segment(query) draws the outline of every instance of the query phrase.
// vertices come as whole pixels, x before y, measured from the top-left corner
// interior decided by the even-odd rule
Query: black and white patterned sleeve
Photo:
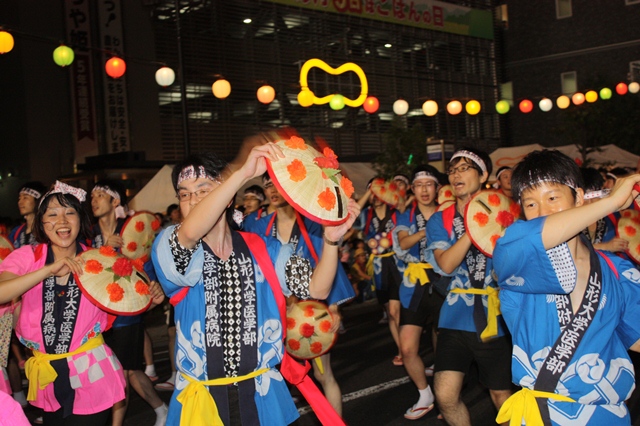
[[[191,258],[200,245],[200,240],[197,244],[193,249],[186,248],[181,245],[178,239],[177,233],[181,225],[177,225],[173,231],[170,237],[169,243],[171,250],[176,266],[177,271],[181,274],[184,274],[186,271]]]
[[[309,287],[313,270],[310,260],[295,256],[291,256],[287,262],[285,268],[286,284],[290,291],[297,297],[301,299],[307,299],[311,298]]]

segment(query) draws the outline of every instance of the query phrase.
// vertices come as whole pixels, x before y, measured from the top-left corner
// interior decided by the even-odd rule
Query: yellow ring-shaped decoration
[[[309,91],[307,78],[310,68],[317,67],[330,74],[334,75],[338,75],[349,71],[353,71],[359,77],[361,85],[361,94],[354,100],[344,97],[344,104],[351,107],[360,107],[364,102],[368,93],[368,83],[364,72],[361,67],[360,67],[354,63],[347,63],[343,64],[336,69],[333,68],[323,61],[319,59],[310,59],[303,64],[300,73],[300,78],[301,92],[305,91]],[[335,94],[332,94],[319,98],[314,95],[313,96],[313,104],[320,105],[329,103]]]

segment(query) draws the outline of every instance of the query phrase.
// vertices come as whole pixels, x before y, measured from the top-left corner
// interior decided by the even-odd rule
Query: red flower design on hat
[[[391,182],[389,185],[389,190],[393,191],[397,191],[398,188],[396,183],[395,182]]]
[[[496,234],[494,234],[490,239],[491,245],[494,249],[495,248],[497,241],[500,237],[500,235]]]
[[[318,157],[314,158],[314,162],[320,167],[322,168],[337,169],[339,165],[338,160],[337,162],[337,157],[334,152],[331,148],[325,147],[323,151],[323,157]]]
[[[312,353],[316,354],[320,354],[322,351],[323,347],[321,342],[315,342],[310,345],[310,349]]]
[[[327,320],[322,320],[319,325],[319,329],[324,333],[327,333],[331,327],[331,322]]]
[[[12,250],[9,248],[0,248],[0,259],[4,260],[11,252]]]
[[[287,328],[288,330],[292,330],[295,326],[296,325],[296,321],[294,318],[288,317],[287,318]]]
[[[633,223],[638,224],[640,225],[640,216],[637,215],[633,217],[632,216],[631,220]]]
[[[294,182],[299,182],[305,179],[307,174],[306,168],[302,162],[298,159],[294,159],[287,167],[287,171],[289,172],[289,178]]]
[[[482,212],[478,212],[473,216],[473,220],[481,227],[482,227],[486,226],[489,220],[489,216],[486,214]]]
[[[130,261],[127,258],[121,257],[116,260],[112,268],[113,273],[121,277],[131,275],[133,269]]]
[[[135,224],[135,228],[137,232],[143,232],[145,229],[145,223],[142,221],[137,221]]]
[[[493,206],[499,206],[501,202],[500,197],[496,194],[490,194],[488,197],[488,203]]]
[[[511,225],[514,221],[514,216],[509,212],[504,210],[500,210],[502,211],[499,211],[496,218],[496,222],[504,228],[505,228]]]
[[[288,339],[287,343],[292,350],[297,351],[300,349],[300,341],[293,339]]]
[[[305,317],[312,317],[316,314],[312,305],[307,305],[309,306],[306,306],[303,313]]]
[[[124,290],[118,283],[114,282],[111,283],[106,286],[107,293],[109,294],[109,299],[113,302],[118,302],[122,300],[124,296]]]
[[[301,138],[297,136],[290,136],[292,137],[285,141],[285,145],[290,148],[293,149],[299,149],[303,150],[306,149],[306,145],[304,140]]]
[[[138,244],[134,241],[132,241],[128,243],[126,247],[127,251],[131,252],[135,252],[137,249]]]
[[[85,268],[84,268],[87,273],[95,274],[99,274],[103,270],[103,266],[99,261],[94,259],[90,259],[85,262]]]
[[[640,255],[640,243],[636,248],[636,253],[639,253]]]
[[[636,230],[634,227],[630,226],[626,226],[625,225],[624,230],[626,234],[627,235],[631,237],[635,236],[636,232]]]
[[[153,231],[157,231],[160,227],[160,221],[156,219],[157,220],[152,221],[151,226],[151,227]]]
[[[319,194],[318,199],[318,203],[320,206],[330,212],[335,206],[336,202],[336,196],[329,188],[325,188],[325,190]]]
[[[135,285],[135,290],[138,294],[143,295],[149,295],[150,293],[150,289],[149,291],[150,286],[142,280],[138,280]]]
[[[354,192],[354,187],[351,180],[343,176],[342,176],[340,181],[340,185],[344,192],[348,199],[349,199]]]
[[[117,253],[113,247],[104,245],[106,246],[99,247],[99,253],[105,256],[110,257],[114,257],[118,254]]]
[[[448,189],[444,191],[444,197],[449,198],[451,198],[453,195],[452,191]]]
[[[306,338],[310,338],[311,337],[315,334],[315,330],[314,326],[308,323],[305,323],[301,325],[299,330],[301,335]]]
[[[521,211],[519,203],[513,202],[509,204],[509,210],[514,217],[515,218],[516,218],[520,217]]]
[[[137,259],[130,260],[132,265],[137,271],[142,272],[144,271],[144,264],[145,262],[142,257]]]

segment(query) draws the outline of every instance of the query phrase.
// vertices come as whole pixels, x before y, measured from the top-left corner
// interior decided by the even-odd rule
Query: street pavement
[[[403,367],[394,366],[391,362],[396,352],[387,324],[379,324],[383,312],[374,299],[360,304],[353,304],[342,309],[343,320],[346,330],[339,338],[331,353],[333,370],[343,394],[343,417],[349,426],[384,426],[411,425],[444,426],[445,422],[437,419],[438,411],[434,409],[421,419],[414,421],[404,419],[403,413],[417,401],[418,393]],[[495,425],[496,411],[490,399],[488,391],[478,383],[476,374],[471,371],[461,397],[469,409],[473,426]],[[146,314],[145,323],[153,341],[156,370],[161,381],[169,377],[168,340],[163,309],[159,307]],[[124,426],[152,426],[155,421],[155,412],[133,391]],[[297,405],[302,415],[294,426],[315,426],[320,424],[303,399]],[[628,404],[632,412],[632,425],[640,426],[640,391],[636,391]],[[433,363],[433,354],[429,334],[424,332],[421,347],[421,355],[427,366]],[[168,403],[172,392],[158,392],[161,398]],[[31,421],[37,414],[37,410],[30,408],[26,412]],[[636,371],[640,366],[640,359],[635,359]]]

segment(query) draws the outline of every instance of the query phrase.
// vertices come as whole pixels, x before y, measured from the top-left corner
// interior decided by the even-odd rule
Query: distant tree
[[[401,117],[395,117],[389,130],[384,136],[382,150],[373,163],[374,169],[382,176],[386,178],[390,178],[399,173],[410,175],[414,167],[418,164],[427,163],[427,153],[426,142],[427,138],[421,125],[418,124],[409,129],[405,127]]]

